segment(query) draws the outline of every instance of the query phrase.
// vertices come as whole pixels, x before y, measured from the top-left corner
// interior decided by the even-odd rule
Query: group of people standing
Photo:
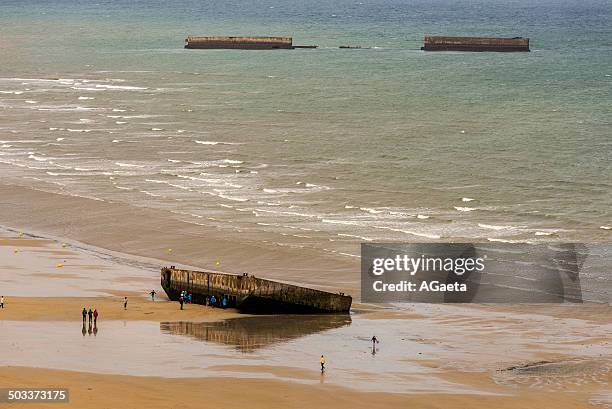
[[[212,295],[213,296],[207,296],[205,300],[205,305],[214,307],[227,308],[229,303],[229,299],[227,295],[224,295],[218,298],[216,296]]]
[[[87,332],[90,336],[92,334],[96,335],[98,331],[97,324],[98,313],[97,309],[87,308],[83,307],[82,312],[83,325],[82,326],[82,335],[85,336]],[[88,327],[86,330],[86,323],[88,320]],[[91,327],[93,323],[93,328]]]
[[[84,306],[82,310],[82,315],[83,323],[85,323],[87,319],[88,316],[90,325],[93,321],[94,326],[95,325],[97,324],[98,312],[94,307],[93,311],[90,307],[88,311]]]
[[[229,305],[229,296],[225,295],[219,297],[219,298],[214,295],[205,297],[205,305],[208,306],[222,308],[227,308]],[[181,291],[179,299],[180,309],[183,310],[184,304],[192,304],[192,295],[186,291]]]

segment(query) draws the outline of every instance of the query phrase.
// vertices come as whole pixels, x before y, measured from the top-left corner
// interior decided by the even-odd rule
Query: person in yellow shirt
[[[321,372],[324,372],[325,370],[325,365],[326,361],[324,355],[321,355],[320,360],[321,368]]]

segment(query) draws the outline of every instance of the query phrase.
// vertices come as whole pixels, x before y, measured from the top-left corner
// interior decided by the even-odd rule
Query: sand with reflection
[[[0,311],[0,381],[8,386],[64,385],[71,388],[72,407],[87,408],[110,407],[199,407],[213,395],[216,403],[227,407],[282,408],[293,405],[327,407],[332,400],[337,408],[411,406],[455,408],[472,407],[576,408],[605,403],[610,382],[610,334],[612,330],[609,306],[583,306],[517,307],[431,305],[394,307],[388,310],[360,304],[353,316],[297,317],[245,317],[233,311],[190,305],[180,312],[176,303],[168,302],[160,291],[158,271],[139,259],[124,263],[121,256],[72,245],[62,246],[62,241],[20,237],[8,231],[0,241],[0,280],[8,307]],[[97,307],[101,314],[97,326],[82,325],[80,314],[81,307]],[[324,352],[328,359],[328,372],[321,377],[317,357]],[[382,341],[373,352],[369,339],[375,333]],[[153,288],[158,289],[158,299],[153,303],[146,295]],[[124,294],[130,298],[128,310],[121,307]],[[531,369],[507,370],[522,365]],[[542,368],[531,364],[547,361]]]

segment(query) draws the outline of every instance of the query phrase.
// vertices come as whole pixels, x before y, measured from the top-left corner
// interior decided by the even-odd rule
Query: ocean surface
[[[246,235],[269,245],[312,249],[338,258],[359,256],[359,242],[378,241],[610,241],[612,231],[612,3],[608,0],[566,1],[336,0],[176,1],[59,1],[3,0],[0,4],[0,181],[58,193],[163,210],[189,225],[226,232],[228,237]],[[530,37],[531,53],[427,53],[420,51],[424,34]],[[259,51],[182,49],[186,35],[293,35],[295,44],[318,44],[320,49]],[[341,45],[359,45],[370,49],[337,49]]]

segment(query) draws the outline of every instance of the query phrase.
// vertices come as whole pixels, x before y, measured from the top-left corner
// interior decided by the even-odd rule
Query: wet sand
[[[244,316],[232,310],[225,310],[192,304],[186,304],[183,311],[179,310],[178,303],[167,301],[164,294],[159,294],[154,303],[142,293],[125,292],[120,294],[128,295],[128,308],[124,311],[123,304],[123,296],[111,297],[68,297],[58,298],[54,297],[38,298],[5,296],[5,309],[0,312],[0,320],[21,321],[80,321],[82,308],[95,308],[100,312],[99,321],[124,320],[131,321],[142,320],[162,322],[163,321],[182,320],[194,322],[209,321]]]
[[[391,309],[357,304],[352,316],[339,320],[332,317],[246,317],[234,311],[191,305],[180,311],[177,303],[168,301],[159,287],[159,272],[153,260],[87,247],[81,243],[51,238],[37,238],[7,230],[0,234],[0,283],[7,307],[0,311],[0,383],[9,386],[54,386],[71,388],[72,403],[63,407],[95,408],[144,407],[200,407],[214,396],[215,406],[264,408],[307,407],[377,407],[407,406],[439,408],[575,408],[610,405],[609,390],[612,362],[612,309],[605,305],[510,306],[395,305]],[[95,307],[101,312],[97,326],[81,325],[81,308]],[[320,353],[326,353],[329,369],[322,377],[316,365]],[[368,337],[375,333],[382,341],[373,352]],[[152,288],[159,292],[155,303],[147,295]],[[123,310],[122,298],[129,296],[128,311]]]
[[[457,409],[461,408],[540,409],[545,408],[566,409],[593,408],[588,399],[588,393],[560,393],[550,394],[526,390],[511,395],[499,396],[477,396],[458,394],[454,395],[365,393],[342,387],[327,385],[322,381],[314,385],[307,385],[269,380],[253,379],[196,378],[175,380],[156,377],[138,377],[86,374],[76,372],[10,367],[0,367],[0,382],[8,387],[18,386],[46,387],[53,385],[70,388],[70,404],[37,405],[41,408],[128,408],[143,407],[155,409],[179,408],[200,408],[209,404],[230,409],[239,408],[273,409],[278,408],[327,408],[332,406],[339,409],[407,407]],[[471,381],[487,384],[486,380],[473,375]],[[6,407],[21,407],[15,404]]]

